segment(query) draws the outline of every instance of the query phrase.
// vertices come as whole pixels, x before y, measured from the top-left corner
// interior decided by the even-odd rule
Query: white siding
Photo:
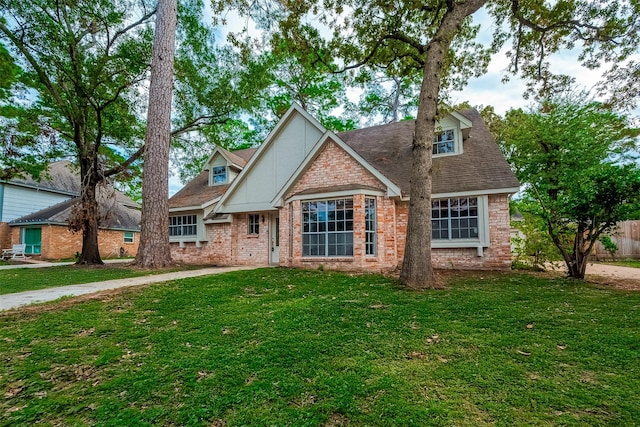
[[[4,192],[4,201],[2,205],[3,210],[1,216],[2,222],[9,222],[15,219],[54,205],[71,198],[70,196],[46,191],[9,185],[5,185]]]
[[[290,119],[271,140],[266,142],[268,145],[258,154],[260,158],[252,159],[251,170],[246,170],[244,175],[233,192],[224,204],[221,211],[230,213],[237,212],[254,212],[274,209],[271,202],[281,188],[287,181],[315,144],[323,135],[324,129],[319,128],[300,114],[293,114]]]

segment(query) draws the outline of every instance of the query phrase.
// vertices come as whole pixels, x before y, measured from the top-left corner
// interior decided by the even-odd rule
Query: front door
[[[270,230],[269,234],[270,238],[270,264],[279,264],[279,217],[275,215],[270,215]]]
[[[39,255],[41,252],[41,235],[42,231],[41,228],[25,228],[23,236],[23,243],[26,244],[25,253],[28,254]]]

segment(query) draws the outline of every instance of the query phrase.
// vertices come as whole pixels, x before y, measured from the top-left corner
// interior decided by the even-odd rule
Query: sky
[[[453,92],[450,98],[453,105],[467,101],[473,106],[493,106],[496,113],[503,115],[511,108],[526,108],[533,105],[532,101],[524,98],[525,83],[520,79],[511,75],[507,83],[502,82],[503,77],[507,74],[506,70],[509,62],[506,53],[509,47],[505,47],[497,54],[492,57],[486,74],[478,78],[471,78],[463,91]],[[603,69],[591,70],[583,68],[577,60],[578,51],[561,51],[551,57],[551,70],[574,77],[578,86],[588,90],[592,89],[602,77]],[[218,37],[224,40],[229,32],[248,27],[250,34],[256,36],[260,34],[252,22],[240,17],[233,12],[229,12],[225,15],[227,26],[218,29]],[[486,44],[490,43],[493,31],[492,23],[485,10],[481,10],[474,15],[474,22],[480,23],[481,27],[477,39]],[[171,177],[170,182],[170,194],[173,194],[183,186],[176,177]],[[636,118],[640,117],[640,106],[630,114]]]

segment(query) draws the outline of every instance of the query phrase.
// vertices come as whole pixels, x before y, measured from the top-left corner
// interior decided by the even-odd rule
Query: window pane
[[[302,235],[303,256],[346,256],[353,253],[352,243],[353,237],[353,199],[336,199],[302,203]]]
[[[435,200],[432,201],[432,239],[461,239],[478,238],[478,220],[477,197],[469,198],[455,198]]]

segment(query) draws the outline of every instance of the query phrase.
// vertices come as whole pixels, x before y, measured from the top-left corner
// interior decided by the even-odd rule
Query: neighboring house
[[[416,122],[407,121],[336,134],[328,130],[295,104],[284,116],[258,149],[230,152],[219,148],[214,151],[200,174],[170,199],[170,224],[169,233],[173,259],[189,263],[227,265],[236,264],[273,265],[350,270],[382,271],[395,269],[402,264],[409,207],[412,138]],[[519,184],[479,114],[474,110],[449,114],[439,123],[440,133],[433,145],[433,225],[432,258],[437,268],[509,268],[511,264],[510,245],[509,196],[518,190]]]
[[[8,181],[0,181],[0,243],[3,248],[10,248],[12,244],[25,243],[28,256],[37,256],[43,259],[73,258],[82,248],[82,233],[74,233],[68,229],[68,223],[73,207],[79,203],[80,187],[80,177],[69,161],[58,161],[50,164],[39,182],[31,178],[15,178]],[[122,253],[132,255],[137,252],[140,226],[140,207],[125,195],[109,186],[99,186],[98,196],[101,219],[98,238],[100,251],[103,256],[118,256]]]

